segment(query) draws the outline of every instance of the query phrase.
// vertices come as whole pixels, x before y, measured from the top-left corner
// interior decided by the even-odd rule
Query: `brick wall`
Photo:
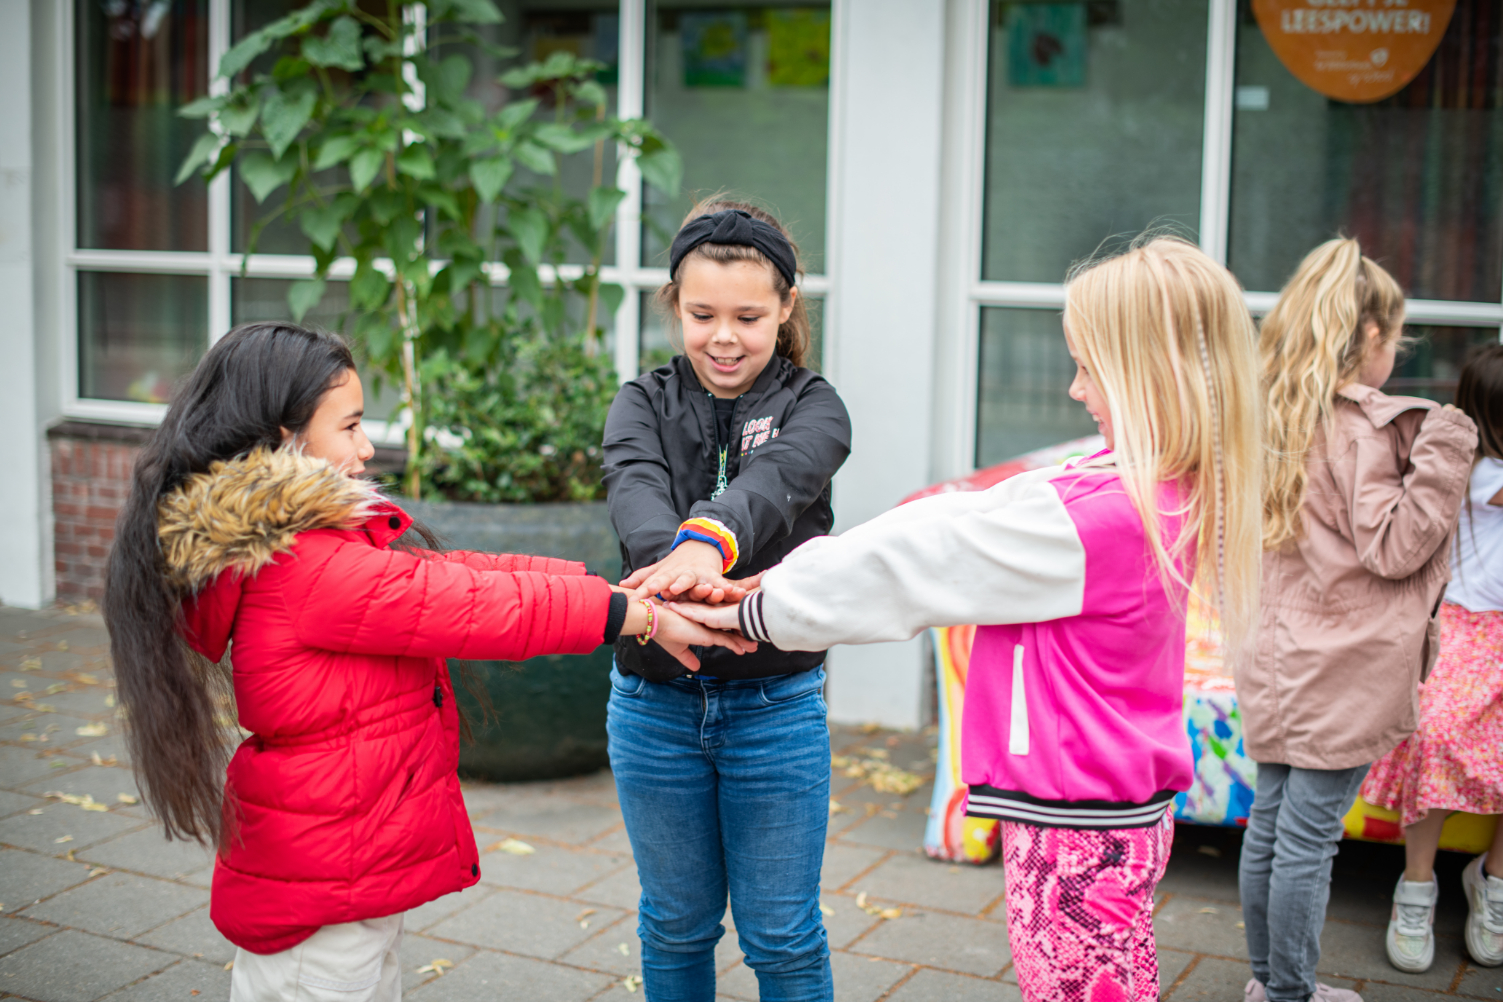
[[[113,537],[116,515],[127,497],[133,465],[151,430],[145,428],[67,421],[48,430],[51,455],[56,586],[57,600],[62,603],[99,602],[103,596],[105,564]],[[379,448],[366,470],[401,475],[405,457],[400,450]]]
[[[67,422],[49,430],[53,503],[56,589],[59,602],[100,601],[103,595],[105,566],[114,532],[115,518],[127,495],[132,468],[147,433],[145,429]]]

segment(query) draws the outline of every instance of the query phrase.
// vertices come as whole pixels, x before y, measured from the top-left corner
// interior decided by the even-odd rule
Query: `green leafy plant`
[[[207,181],[233,166],[259,204],[281,191],[280,205],[252,228],[250,251],[266,223],[279,217],[296,223],[310,241],[316,274],[289,287],[289,309],[298,320],[321,301],[336,262],[351,261],[348,323],[374,369],[397,383],[409,418],[405,491],[414,498],[432,491],[456,499],[531,501],[598,497],[598,444],[617,380],[601,351],[602,321],[622,302],[622,287],[602,282],[600,268],[623,191],[603,176],[607,143],[635,161],[646,182],[672,195],[682,169],[676,150],[645,120],[613,117],[597,75],[604,65],[557,50],[543,61],[514,67],[499,78],[511,99],[491,110],[469,93],[474,64],[465,52],[484,48],[505,59],[512,54],[487,44],[475,28],[502,20],[492,0],[430,0],[425,5],[388,1],[382,14],[367,0],[316,0],[240,40],[220,61],[215,94],[183,108],[182,115],[206,119],[208,128],[181,167],[179,184],[199,172]],[[564,157],[594,151],[592,184],[583,196],[566,191],[560,175]],[[571,244],[588,256],[582,267],[564,268]],[[503,287],[492,283],[497,261],[505,270]]]

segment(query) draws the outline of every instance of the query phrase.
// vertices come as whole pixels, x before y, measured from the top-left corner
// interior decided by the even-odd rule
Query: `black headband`
[[[775,227],[754,217],[742,210],[726,210],[696,218],[685,225],[675,237],[670,250],[669,279],[673,281],[682,259],[700,245],[707,243],[749,246],[762,252],[791,286],[796,284],[797,258],[788,239]]]

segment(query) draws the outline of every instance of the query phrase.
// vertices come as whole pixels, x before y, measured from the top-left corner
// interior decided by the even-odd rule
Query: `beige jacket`
[[[1328,441],[1320,432],[1309,456],[1304,537],[1264,554],[1261,611],[1255,653],[1235,671],[1246,753],[1255,761],[1315,769],[1342,769],[1372,763],[1416,729],[1418,714],[1418,685],[1427,628],[1449,581],[1449,543],[1464,498],[1477,439],[1474,423],[1463,413],[1417,398],[1389,396],[1360,384],[1340,391]]]

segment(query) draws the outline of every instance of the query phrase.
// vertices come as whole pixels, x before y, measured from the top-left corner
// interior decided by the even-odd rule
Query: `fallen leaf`
[[[89,871],[88,876],[91,878],[100,875],[106,874],[109,872],[106,868],[100,867],[94,867]]]
[[[118,764],[118,760],[114,755],[107,758],[101,757],[97,751],[91,752],[91,760],[95,765],[104,766],[114,766]]]
[[[832,798],[829,800],[829,813],[832,815],[840,813],[848,812],[848,809]]]
[[[64,691],[69,687],[64,683],[56,683],[47,687],[43,692],[44,695],[52,695]]]
[[[1235,924],[1236,928],[1241,929],[1245,929],[1245,922],[1240,922],[1240,921]]]
[[[867,907],[867,892],[862,891],[858,896],[856,900],[856,907],[864,909]]]
[[[35,712],[48,713],[56,713],[57,709],[54,705],[45,703],[33,703],[30,708]]]
[[[28,811],[28,815],[42,815],[44,812],[42,808],[35,808]]]
[[[825,904],[821,903],[819,907],[822,914],[826,916],[832,916],[835,914],[834,909]]]
[[[442,976],[447,969],[453,968],[455,964],[452,960],[445,958],[435,958],[428,964],[417,969],[417,973],[431,973]]]
[[[575,918],[575,921],[580,921],[589,916],[597,913],[597,910],[593,908],[586,908],[579,913]]]
[[[19,739],[23,742],[36,742],[43,739],[39,737],[36,733],[23,733]]]
[[[1217,909],[1210,907],[1206,907],[1199,910],[1200,914],[1218,914]]]
[[[630,956],[630,950],[629,945],[623,942],[618,944],[617,950],[622,956]]]
[[[499,851],[514,855],[529,855],[535,853],[535,848],[529,844],[513,838],[506,838],[487,847],[485,852]]]
[[[224,965],[223,970],[228,971],[233,969],[234,963],[232,960]]]
[[[881,724],[873,722],[869,722],[859,726],[858,730],[863,734],[869,735],[874,734],[881,729]]]
[[[76,862],[74,854],[75,850],[69,849],[66,854],[66,858],[71,862]]]
[[[635,993],[642,984],[642,977],[633,975],[627,977],[622,981],[622,985],[628,992]]]
[[[91,811],[101,812],[109,810],[108,805],[96,802],[89,794],[78,795],[65,793],[58,791],[47,791],[43,795],[50,799],[55,799]]]
[[[108,732],[107,726],[101,722],[90,724],[76,728],[75,732],[78,736],[91,737],[98,737],[105,736]]]
[[[40,658],[27,658],[20,663],[20,671],[37,671],[41,669],[42,665]]]
[[[200,990],[194,989],[189,991],[191,996],[196,996],[200,994]]]
[[[117,705],[115,694],[111,693],[106,695],[104,702],[106,707],[113,708]]]
[[[60,651],[66,651],[69,649],[68,642],[65,640],[58,641],[56,649]]]
[[[97,685],[99,681],[98,677],[88,673],[76,672],[71,675],[77,682],[87,685]]]
[[[13,688],[24,689],[28,687],[27,681],[23,679],[13,679],[10,684]]]
[[[899,908],[890,908],[882,910],[878,913],[881,918],[891,920],[900,918],[903,911]]]
[[[117,794],[117,802],[128,805],[134,805],[139,803],[138,797],[122,792]]]
[[[1221,858],[1222,852],[1218,847],[1207,845],[1200,845],[1197,849],[1198,852],[1213,858]]]
[[[54,759],[49,762],[49,767],[55,769],[64,769],[70,767],[71,763],[65,760],[59,759]]]
[[[55,844],[62,844],[68,842],[73,841],[73,836],[69,835],[65,835],[53,840]]]
[[[589,928],[590,924],[589,920],[582,920],[578,923],[581,930],[586,930]]]

